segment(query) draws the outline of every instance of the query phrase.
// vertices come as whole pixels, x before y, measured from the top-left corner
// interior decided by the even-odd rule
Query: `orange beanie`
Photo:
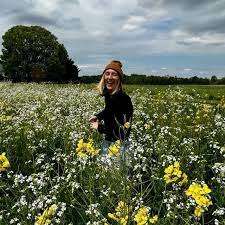
[[[104,72],[108,69],[112,69],[116,71],[121,78],[123,77],[122,64],[121,62],[116,60],[112,60],[105,68],[103,72],[104,75]]]

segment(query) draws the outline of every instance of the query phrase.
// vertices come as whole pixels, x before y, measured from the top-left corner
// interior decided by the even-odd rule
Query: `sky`
[[[2,0],[0,2],[0,37],[10,28],[16,25],[38,25],[46,28],[55,35],[60,43],[64,44],[70,56],[81,69],[80,74],[85,75],[101,74],[106,64],[113,59],[120,60],[123,65],[124,74],[173,75],[184,77],[188,77],[196,75],[200,77],[210,77],[213,75],[220,77],[225,76],[225,0],[115,0],[113,1],[101,0]],[[0,38],[0,49],[2,49],[2,38]]]

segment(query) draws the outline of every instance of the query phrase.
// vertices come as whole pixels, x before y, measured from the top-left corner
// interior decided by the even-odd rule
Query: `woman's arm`
[[[103,109],[103,110],[93,116],[96,116],[99,121],[103,120],[104,118],[105,109]]]
[[[99,133],[105,133],[105,128],[104,124],[100,122],[98,125],[98,128],[97,129]]]

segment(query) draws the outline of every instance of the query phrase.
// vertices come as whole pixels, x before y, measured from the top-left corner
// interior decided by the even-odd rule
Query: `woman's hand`
[[[90,123],[95,122],[98,120],[96,116],[92,116],[89,120]]]
[[[98,129],[99,122],[97,117],[96,116],[92,116],[89,120],[89,121],[91,124],[90,125],[92,129]]]

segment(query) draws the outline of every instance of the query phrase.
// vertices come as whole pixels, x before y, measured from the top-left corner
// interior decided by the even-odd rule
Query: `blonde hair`
[[[103,96],[104,85],[105,87],[105,79],[104,75],[105,77],[104,73],[103,73],[100,81],[97,86],[97,89],[101,96],[102,94]],[[122,84],[122,80],[120,76],[119,77],[119,81],[115,89],[111,94],[113,94],[117,92],[119,90],[123,90]]]

